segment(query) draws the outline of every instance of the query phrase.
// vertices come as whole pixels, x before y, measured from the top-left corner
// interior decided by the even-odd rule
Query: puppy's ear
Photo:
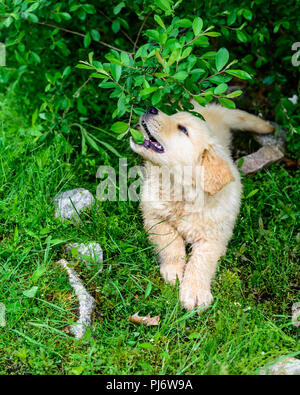
[[[229,183],[235,180],[233,176],[226,161],[216,153],[214,151],[211,147],[210,149],[205,149],[202,158],[202,165],[204,180],[203,185],[204,191],[211,195],[214,195]]]

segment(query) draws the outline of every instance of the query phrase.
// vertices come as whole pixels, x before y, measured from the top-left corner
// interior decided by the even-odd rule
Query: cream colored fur
[[[151,133],[164,148],[164,153],[155,152],[131,141],[131,146],[133,150],[144,157],[147,175],[143,187],[141,206],[145,228],[149,234],[150,241],[154,244],[159,257],[161,274],[165,281],[175,284],[177,277],[180,282],[180,299],[182,306],[188,309],[210,305],[213,299],[211,292],[211,284],[220,257],[225,254],[228,242],[232,235],[235,222],[239,212],[242,187],[239,173],[233,162],[229,147],[231,138],[230,128],[254,131],[258,133],[270,133],[274,129],[270,124],[257,117],[240,110],[230,110],[214,104],[206,107],[193,103],[195,110],[203,115],[205,121],[183,111],[169,116],[160,111],[156,114],[147,114],[141,118]],[[175,200],[172,187],[180,167],[189,166],[193,168],[200,164],[203,171],[200,176],[193,169],[192,178],[200,177],[204,192],[202,201],[190,188],[185,191],[183,200]],[[163,184],[152,177],[153,166],[167,167],[171,174],[171,195],[169,199],[157,198],[157,192],[162,190]],[[186,257],[186,243],[191,245],[190,257]],[[188,132],[188,136],[178,129],[178,125],[183,125]],[[147,133],[141,125],[141,129],[147,139]]]

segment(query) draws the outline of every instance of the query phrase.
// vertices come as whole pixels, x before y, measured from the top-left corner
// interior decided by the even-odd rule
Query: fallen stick
[[[88,293],[83,284],[83,283],[76,273],[75,270],[69,267],[69,262],[64,259],[62,259],[57,262],[59,264],[67,271],[69,279],[70,284],[74,289],[79,301],[79,318],[75,325],[71,326],[70,330],[74,335],[77,340],[83,337],[85,333],[87,327],[91,326],[91,317],[93,310],[95,306],[95,301],[93,297]]]

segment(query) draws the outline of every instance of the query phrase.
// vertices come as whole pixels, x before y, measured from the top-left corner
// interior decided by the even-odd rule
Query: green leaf
[[[181,81],[185,80],[188,76],[188,73],[185,71],[180,71],[176,73],[173,77],[174,78]]]
[[[171,12],[171,8],[170,1],[168,0],[155,0],[155,4],[161,9],[164,11]]]
[[[253,196],[258,192],[259,192],[259,189],[255,189],[253,190],[247,195],[245,199],[247,199]]]
[[[122,62],[114,56],[110,54],[106,54],[108,55],[105,55],[105,58],[111,62],[111,63],[119,65],[122,65]]]
[[[198,37],[195,41],[194,39],[193,43],[195,46],[205,47],[209,46],[209,42],[208,38],[204,36],[202,36]]]
[[[61,13],[58,14],[65,20],[71,20],[72,18],[72,17],[69,13],[65,12]]]
[[[145,299],[150,295],[152,288],[152,284],[153,283],[149,282],[146,289],[145,294]]]
[[[37,2],[38,3],[33,3],[26,11],[30,13],[31,12],[35,10],[39,7],[40,4]]]
[[[150,349],[154,350],[156,347],[152,344],[148,342],[144,342],[144,343],[139,344],[139,347],[146,349]]]
[[[241,30],[237,30],[236,32],[238,40],[241,42],[245,42],[244,43],[248,41],[246,34],[242,31]]]
[[[228,86],[226,83],[221,83],[221,84],[217,86],[214,90],[214,94],[218,95],[223,93],[227,90]]]
[[[140,94],[141,96],[145,96],[150,94],[158,90],[160,88],[156,87],[148,87],[150,88],[146,88],[142,90],[141,90]]]
[[[81,375],[83,371],[83,367],[81,366],[77,366],[79,367],[73,367],[71,370],[73,374],[77,375]]]
[[[176,26],[184,28],[188,28],[188,27],[192,26],[192,22],[188,19],[182,19],[178,20],[176,23],[175,21]]]
[[[207,36],[212,37],[216,37],[221,36],[221,33],[217,32],[205,32],[207,33],[203,33]]]
[[[225,96],[228,98],[234,98],[239,96],[244,93],[240,90],[236,90],[232,92]]]
[[[115,88],[117,86],[115,82],[111,81],[104,81],[102,82],[98,85],[102,88],[106,89]]]
[[[32,115],[32,126],[34,126],[36,121],[38,117],[38,109],[36,109],[34,113]]]
[[[236,106],[234,102],[233,101],[226,98],[220,98],[222,97],[218,98],[219,101],[221,105],[227,108],[232,109],[236,108]]]
[[[202,18],[198,17],[197,16],[194,20],[192,25],[193,29],[194,35],[197,36],[199,35],[201,31],[203,26],[203,22]]]
[[[62,74],[62,78],[66,78],[70,75],[71,71],[71,67],[69,66],[67,66],[64,70]]]
[[[236,10],[232,10],[227,17],[227,25],[230,26],[236,21],[236,19],[237,15]]]
[[[155,106],[161,101],[162,97],[163,94],[162,89],[160,89],[152,95],[151,100],[152,105]]]
[[[116,133],[118,134],[123,133],[128,129],[128,124],[124,122],[120,122],[120,121],[115,123],[111,126],[110,130],[111,130]]]
[[[156,21],[159,26],[161,26],[165,31],[166,29],[165,25],[160,16],[156,14],[155,16],[154,14],[154,20]]]
[[[38,287],[36,286],[34,286],[28,290],[24,291],[23,294],[25,296],[29,298],[34,298],[38,290]]]
[[[27,15],[28,20],[30,20],[30,21],[35,23],[38,22],[39,19],[38,18],[35,14],[29,13]]]
[[[163,45],[166,43],[168,37],[167,33],[163,32],[162,31],[159,35],[159,43]]]
[[[253,12],[248,9],[244,9],[243,11],[243,15],[245,19],[249,21],[251,20],[253,15],[252,13]]]
[[[149,38],[155,41],[159,41],[159,32],[157,30],[151,29],[150,30],[146,30],[145,33]]]
[[[125,7],[125,3],[124,2],[120,2],[117,6],[114,7],[113,11],[114,15],[115,15],[119,14],[123,7]]]
[[[155,76],[158,78],[162,78],[167,77],[170,75],[166,73],[155,73]]]
[[[217,53],[216,56],[216,68],[218,71],[222,70],[225,65],[226,65],[229,59],[229,53],[227,49],[225,48],[220,48]]]
[[[100,39],[100,34],[96,29],[92,29],[90,33],[92,38],[94,38],[92,39],[98,42]]]
[[[111,64],[110,66],[112,77],[113,75],[114,80],[118,82],[120,78],[122,71],[122,66],[114,64]]]
[[[144,142],[144,135],[139,131],[135,129],[131,128],[130,127],[130,132],[133,138],[136,143],[141,144]]]
[[[83,4],[82,6],[85,12],[90,14],[94,14],[96,13],[96,9],[95,9],[94,5],[88,4]]]
[[[36,283],[39,279],[39,278],[43,276],[46,271],[47,270],[45,266],[41,266],[37,268],[32,275],[32,279],[33,283]]]
[[[180,54],[180,50],[179,48],[175,48],[172,52],[169,58],[167,63],[167,67],[169,67],[178,59]]]
[[[81,69],[94,70],[94,67],[88,65],[82,64],[78,64],[74,67]]]
[[[251,75],[245,71],[244,70],[240,70],[236,69],[237,70],[226,70],[226,73],[238,78],[243,79],[252,79]]]
[[[192,51],[193,47],[188,47],[186,48],[185,48],[180,58],[181,60],[189,56]]]
[[[95,78],[101,79],[105,79],[107,78],[107,74],[96,73],[92,73],[90,76],[90,77]]]
[[[197,96],[194,96],[194,100],[201,105],[205,106],[203,105],[207,104],[207,97],[205,97],[201,95]]]
[[[108,150],[114,154],[118,157],[120,158],[122,157],[118,151],[110,144],[104,141],[100,140],[97,139],[98,142],[102,145]]]
[[[84,47],[86,48],[90,45],[91,41],[91,38],[90,33],[87,33],[84,38]]]
[[[244,160],[244,158],[242,157],[240,158],[239,159],[237,165],[237,166],[239,169],[243,166]]]
[[[120,29],[120,24],[119,20],[114,20],[112,24],[112,29],[114,33],[118,33],[118,32]]]
[[[121,55],[121,62],[125,65],[129,65],[130,61],[129,56],[126,52],[122,52]]]

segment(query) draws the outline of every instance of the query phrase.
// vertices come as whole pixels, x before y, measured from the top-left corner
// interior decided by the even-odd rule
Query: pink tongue
[[[162,148],[161,144],[157,142],[151,142],[151,144],[157,148],[159,150],[163,149]]]

